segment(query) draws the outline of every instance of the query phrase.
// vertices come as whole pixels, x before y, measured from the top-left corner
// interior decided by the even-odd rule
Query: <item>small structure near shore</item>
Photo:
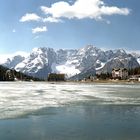
[[[120,68],[116,69],[113,69],[112,72],[112,78],[115,79],[119,79],[124,80],[128,79],[128,70],[125,68]]]
[[[140,82],[140,75],[131,75],[129,79],[129,81],[136,81]]]
[[[48,74],[48,81],[65,81],[65,74],[61,74],[52,73]]]
[[[15,77],[14,72],[13,70],[7,70],[5,74],[5,77],[6,81],[14,81]]]

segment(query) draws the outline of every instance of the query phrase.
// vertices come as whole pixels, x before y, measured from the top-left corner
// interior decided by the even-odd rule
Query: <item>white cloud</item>
[[[130,10],[126,8],[110,7],[106,6],[102,6],[101,9],[100,9],[102,14],[107,15],[119,14],[120,15],[128,15],[130,12]]]
[[[43,23],[44,22],[48,22],[55,23],[62,22],[62,20],[56,18],[50,17],[46,17],[48,18],[42,18]]]
[[[41,6],[41,10],[47,15],[51,15],[53,19],[54,18],[58,19],[62,18],[66,18],[70,19],[75,18],[80,19],[87,18],[99,20],[102,19],[102,16],[107,15],[112,15],[116,14],[121,15],[128,15],[130,12],[131,11],[127,8],[119,8],[115,6],[108,6],[102,1],[104,0],[76,0],[74,4],[72,5],[71,5],[68,3],[63,1],[57,2],[51,5],[51,7]]]
[[[33,13],[29,13],[25,14],[22,18],[21,16],[20,22],[34,21],[38,21],[41,20],[41,16],[40,18],[37,14]]]
[[[46,32],[47,31],[47,27],[45,26],[41,27],[37,27],[33,29],[32,28],[32,32],[33,34],[42,32]]]

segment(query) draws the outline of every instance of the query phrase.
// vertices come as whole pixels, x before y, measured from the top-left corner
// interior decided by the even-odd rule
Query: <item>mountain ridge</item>
[[[7,58],[7,59],[8,60],[3,63],[0,64],[7,67],[15,69],[17,71],[23,72],[23,73],[40,78],[42,78],[46,79],[49,73],[62,73],[66,74],[66,77],[69,78],[79,74],[82,75],[86,73],[87,70],[87,72],[92,71],[92,74],[98,73],[102,73],[111,72],[112,69],[120,67],[125,68],[131,69],[132,68],[139,67],[140,65],[140,55],[132,54],[126,52],[125,50],[121,49],[113,50],[109,50],[105,51],[92,45],[88,45],[84,47],[79,49],[61,49],[55,50],[52,48],[43,47],[41,48],[34,48],[30,54],[26,56],[27,57],[18,54],[13,57],[12,61],[7,61],[12,59],[11,58]]]

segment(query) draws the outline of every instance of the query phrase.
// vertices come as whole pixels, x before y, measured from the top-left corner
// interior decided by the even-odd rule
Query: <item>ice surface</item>
[[[122,85],[104,84],[106,85],[100,84],[89,84],[67,83],[49,83],[43,82],[45,83],[27,82],[6,82],[4,83],[0,83],[0,119],[10,118],[14,118],[25,114],[29,114],[40,109],[50,107],[57,107],[79,103],[83,103],[102,104],[121,104],[140,105],[140,86],[138,85]]]

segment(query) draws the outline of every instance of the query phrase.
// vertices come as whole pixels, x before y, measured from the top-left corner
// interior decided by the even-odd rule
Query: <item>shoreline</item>
[[[108,84],[106,83],[111,84],[140,84],[140,81],[135,81],[121,80],[96,80],[90,81],[92,80],[87,80],[85,81],[0,81],[0,83],[8,83],[6,82],[10,83],[8,82],[13,83],[18,83],[16,82],[25,83],[29,83],[27,82],[32,83],[38,83],[36,82],[41,83],[43,82],[44,83],[56,84],[57,83],[99,83],[103,84],[101,83]]]
[[[114,83],[119,84],[119,83],[130,84],[128,83],[132,84],[130,83],[134,84],[132,83],[136,84],[140,84],[140,81],[135,81],[121,80],[94,80],[92,81],[89,80],[85,81],[64,81],[66,82],[70,83],[68,82],[73,83],[71,82],[76,83],[112,83],[110,84]],[[57,82],[56,81],[56,83],[57,83]]]

